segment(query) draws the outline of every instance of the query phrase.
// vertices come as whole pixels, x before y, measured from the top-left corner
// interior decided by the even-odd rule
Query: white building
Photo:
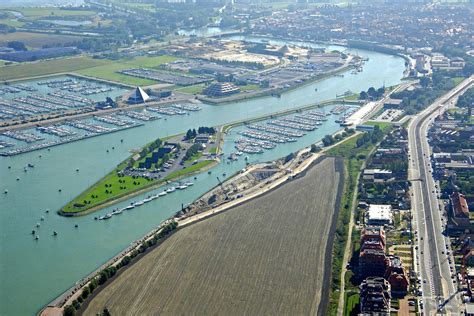
[[[381,205],[371,204],[369,207],[367,215],[367,225],[389,225],[393,223],[393,218],[392,209],[391,205]]]

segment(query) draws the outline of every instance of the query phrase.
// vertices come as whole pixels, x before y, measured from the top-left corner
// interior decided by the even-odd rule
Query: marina
[[[371,57],[356,81],[350,76],[329,78],[296,89],[283,94],[278,99],[272,97],[241,101],[221,106],[202,105],[202,110],[190,115],[170,117],[166,120],[145,121],[140,127],[51,148],[51,152],[42,150],[12,157],[0,157],[0,176],[2,180],[2,191],[8,190],[8,194],[2,194],[0,223],[5,242],[2,249],[4,262],[0,268],[2,279],[0,291],[10,298],[1,308],[1,313],[6,315],[35,314],[40,308],[123,250],[181,209],[181,205],[190,203],[219,183],[214,176],[225,173],[229,176],[243,169],[246,165],[271,160],[282,157],[341,129],[332,117],[294,142],[283,143],[258,155],[249,155],[248,161],[242,158],[229,164],[227,159],[212,169],[197,175],[193,186],[171,194],[167,193],[152,201],[145,203],[131,216],[124,211],[121,216],[112,216],[113,220],[94,221],[94,216],[104,216],[114,209],[128,207],[132,201],[126,200],[111,207],[106,207],[97,214],[71,218],[57,216],[55,212],[130,155],[130,149],[138,148],[158,137],[165,137],[185,132],[188,128],[220,125],[270,114],[315,102],[330,99],[346,90],[361,91],[373,87],[398,84],[405,68],[403,59],[374,52],[363,52]],[[225,139],[223,152],[229,154],[235,151],[235,138],[240,138],[238,131],[246,127],[242,126],[234,129]],[[44,214],[45,220],[32,236],[31,230]],[[36,167],[24,174],[23,168],[30,162]],[[152,193],[145,193],[132,199],[142,200]],[[114,155],[105,153],[115,145]],[[50,236],[54,230],[58,232],[57,239]],[[329,106],[319,110],[330,113]],[[47,86],[37,85],[38,91]],[[35,235],[39,235],[39,240],[34,240]],[[4,139],[8,142],[18,144],[14,141]],[[45,214],[47,207],[52,211]],[[22,181],[15,181],[21,175]],[[23,185],[28,180],[28,186]]]
[[[300,138],[317,129],[328,121],[328,116],[333,115],[340,116],[333,121],[339,123],[346,118],[344,115],[348,115],[357,109],[353,107],[348,107],[341,105],[335,105],[329,114],[318,110],[311,110],[300,112],[295,115],[286,115],[270,119],[264,122],[248,125],[244,129],[237,132],[240,137],[234,140],[235,148],[237,152],[230,156],[229,160],[238,160],[238,153],[257,154],[261,154],[266,150],[274,149],[277,145],[291,142],[295,142]],[[342,113],[351,108],[349,112],[341,116]]]
[[[45,126],[40,126],[35,128],[22,131],[8,131],[0,134],[0,156],[13,156],[64,144],[68,143],[124,130],[131,128],[142,126],[143,122],[136,122],[118,115],[119,114],[110,114],[112,115],[96,116],[90,119],[66,121],[61,124],[56,124]],[[8,141],[8,139],[14,140],[17,142]]]
[[[99,101],[104,101],[108,97],[113,99],[124,94],[127,90],[119,86],[114,85],[91,79],[64,75],[53,77],[47,80],[30,80],[11,85],[0,85],[0,121],[24,118],[40,114],[53,114],[65,111],[74,111],[77,113],[81,113],[93,110]]]

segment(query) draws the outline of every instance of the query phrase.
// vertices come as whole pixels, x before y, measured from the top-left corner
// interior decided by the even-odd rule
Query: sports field
[[[335,205],[340,205],[336,194],[342,185],[341,165],[333,158],[327,158],[310,168],[305,175],[281,186],[259,197],[209,219],[179,230],[163,243],[118,276],[114,281],[97,293],[85,308],[84,315],[95,315],[103,311],[105,307],[114,315],[305,315],[314,314],[325,315],[329,280],[330,253],[332,248],[333,220],[335,213]]]

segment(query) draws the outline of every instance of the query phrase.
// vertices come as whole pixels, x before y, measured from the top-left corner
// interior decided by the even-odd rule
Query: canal
[[[78,218],[67,218],[56,215],[56,211],[75,196],[102,177],[130,154],[130,150],[137,148],[154,139],[184,132],[189,128],[218,125],[251,118],[329,99],[348,90],[358,92],[369,88],[394,85],[400,82],[404,69],[404,60],[398,57],[359,50],[359,54],[369,58],[362,72],[356,75],[346,72],[343,77],[334,77],[304,86],[283,94],[281,98],[267,97],[216,106],[204,105],[202,110],[187,116],[172,117],[147,123],[143,126],[17,156],[0,158],[0,295],[0,315],[32,315],[44,305],[140,237],[180,209],[182,203],[189,203],[217,184],[216,176],[227,178],[245,166],[244,159],[229,164],[225,161],[213,168],[211,174],[205,172],[192,179],[195,185],[183,191],[176,192],[106,221],[95,221],[93,217],[110,212],[111,208]],[[330,120],[315,131],[302,138],[297,142],[280,146],[261,155],[251,155],[250,162],[273,160],[319,140],[324,136],[340,129],[339,125]],[[224,153],[232,152],[233,143],[229,139],[224,146]],[[35,241],[31,232],[34,228],[41,239]],[[24,167],[29,163],[35,165],[25,172]],[[117,205],[121,206],[131,203],[127,201]],[[8,195],[2,192],[8,188]],[[57,230],[58,236],[51,236]]]

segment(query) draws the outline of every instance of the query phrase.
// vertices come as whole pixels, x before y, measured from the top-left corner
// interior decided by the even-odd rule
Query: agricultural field
[[[27,47],[32,48],[41,48],[45,45],[51,46],[55,46],[82,40],[80,36],[71,36],[54,34],[50,34],[29,32],[15,32],[13,33],[0,34],[0,46],[7,46],[7,43],[11,41],[20,41],[24,43]]]
[[[84,315],[97,315],[106,307],[112,315],[179,315],[193,314],[212,315],[246,314],[251,315],[292,315],[325,314],[327,305],[330,259],[336,205],[340,205],[337,192],[342,188],[342,167],[339,160],[326,158],[310,168],[305,175],[283,185],[259,197],[218,215],[179,230],[160,245],[126,270],[99,292],[85,307]]]

